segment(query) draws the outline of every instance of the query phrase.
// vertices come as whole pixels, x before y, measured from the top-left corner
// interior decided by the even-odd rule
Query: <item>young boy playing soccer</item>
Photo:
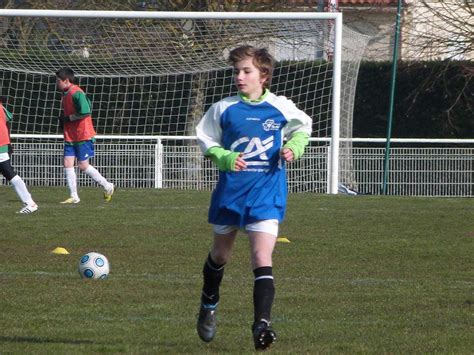
[[[287,194],[285,164],[297,159],[302,155],[312,130],[312,119],[296,107],[292,101],[282,96],[276,96],[268,90],[275,59],[264,49],[258,49],[251,46],[242,46],[230,51],[229,60],[234,68],[234,80],[239,94],[222,100],[212,106],[203,117],[196,129],[199,145],[205,156],[210,158],[219,168],[219,181],[212,195],[208,221],[213,225],[214,237],[212,247],[203,268],[203,286],[197,326],[198,335],[205,342],[211,342],[216,332],[216,311],[219,300],[219,288],[224,272],[224,266],[229,260],[238,230],[242,228],[248,233],[254,279],[253,299],[254,305],[254,316],[252,331],[255,350],[266,350],[276,339],[276,333],[271,327],[270,317],[275,291],[272,269],[272,255],[278,233],[278,227],[285,214]]]
[[[38,206],[32,198],[23,180],[13,169],[10,158],[11,158],[11,148],[9,124],[12,118],[12,114],[4,107],[0,100],[0,172],[12,185],[23,204],[23,208],[16,213],[25,214],[29,214],[38,211]]]
[[[63,129],[64,139],[64,168],[65,176],[70,193],[70,197],[61,203],[66,204],[75,204],[80,202],[77,190],[75,167],[75,160],[77,159],[79,169],[85,173],[103,187],[104,191],[104,198],[107,202],[111,201],[114,190],[114,185],[106,180],[93,166],[89,164],[89,158],[94,157],[94,137],[96,133],[93,126],[91,114],[91,105],[89,100],[79,86],[75,85],[75,77],[72,69],[66,67],[56,71],[56,84],[58,89],[62,94],[61,105],[62,103],[62,114],[58,120]]]

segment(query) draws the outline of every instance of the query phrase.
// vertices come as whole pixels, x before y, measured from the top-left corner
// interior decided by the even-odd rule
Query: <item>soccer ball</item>
[[[81,277],[87,279],[104,279],[108,277],[109,271],[109,263],[107,258],[103,255],[99,253],[95,252],[89,252],[80,258],[78,270]]]

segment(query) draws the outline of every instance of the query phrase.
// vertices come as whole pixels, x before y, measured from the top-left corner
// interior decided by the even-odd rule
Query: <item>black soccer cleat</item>
[[[270,322],[264,319],[259,320],[261,321],[255,323],[252,327],[253,336],[255,348],[257,351],[261,351],[265,350],[271,346],[276,340],[276,335],[275,331],[271,327]]]
[[[199,312],[197,324],[197,332],[200,338],[205,342],[211,342],[216,334],[216,308],[206,308],[201,305]]]

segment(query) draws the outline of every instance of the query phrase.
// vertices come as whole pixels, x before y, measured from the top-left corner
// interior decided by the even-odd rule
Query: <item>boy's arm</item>
[[[9,111],[2,105],[2,107],[5,113],[6,121],[7,133],[10,140],[11,125],[11,122],[13,117],[12,113]],[[8,145],[8,155],[11,157],[13,153],[13,148],[11,143],[9,144]]]
[[[297,160],[303,155],[305,147],[308,145],[309,140],[312,130],[312,119],[305,113],[301,110],[297,108],[290,99],[286,103],[288,122],[284,129],[284,133],[288,140],[286,144],[283,147],[291,150],[293,154],[293,160]]]
[[[217,166],[220,170],[225,171],[236,171],[236,162],[241,153],[239,152],[234,152],[230,151],[218,146],[213,146],[207,150],[204,154],[204,156],[209,157]]]
[[[8,124],[9,123],[12,121],[13,115],[12,113],[3,106],[2,106],[6,116],[6,120]]]
[[[305,148],[309,141],[309,136],[306,132],[300,131],[298,131],[293,134],[291,139],[283,146],[283,148],[287,148],[291,150],[293,153],[293,160],[297,160],[298,159],[303,155],[304,151]]]
[[[199,123],[196,127],[196,133],[199,146],[205,157],[210,158],[217,166],[221,171],[233,171],[237,170],[236,166],[236,162],[241,153],[237,152],[233,152],[222,147],[221,139],[222,135],[222,130],[220,126],[220,112],[217,105],[213,105],[205,114]]]
[[[91,105],[90,101],[84,93],[78,90],[73,96],[73,100],[74,106],[77,112],[75,113],[63,118],[63,122],[70,122],[82,119],[91,115]]]

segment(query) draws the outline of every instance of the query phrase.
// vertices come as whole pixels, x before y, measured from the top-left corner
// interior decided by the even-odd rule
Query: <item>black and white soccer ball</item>
[[[80,259],[78,268],[81,278],[88,279],[103,279],[107,278],[110,270],[108,259],[103,255],[99,253],[95,252],[89,252],[81,257]]]

